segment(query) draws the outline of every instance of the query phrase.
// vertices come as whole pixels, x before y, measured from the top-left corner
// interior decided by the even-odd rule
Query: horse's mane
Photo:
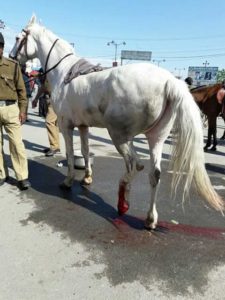
[[[51,39],[52,43],[57,39],[61,40],[60,41],[59,45],[60,44],[63,51],[65,51],[65,49],[68,49],[68,51],[73,52],[74,52],[74,48],[65,40],[61,38],[55,34],[50,30],[48,29],[44,26],[36,22],[32,23],[29,23],[26,28],[28,30],[32,30],[33,28],[34,37],[36,33],[37,34],[40,35],[40,31],[44,34],[45,34]]]

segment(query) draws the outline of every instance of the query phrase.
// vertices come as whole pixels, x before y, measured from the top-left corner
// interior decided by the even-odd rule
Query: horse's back
[[[165,87],[166,83],[169,79],[173,80],[177,80],[167,71],[149,63],[138,63],[109,69],[79,77],[72,81],[69,86],[67,96],[62,98],[66,101],[64,110],[67,110],[66,114],[70,115],[76,125],[83,124],[90,126],[113,128],[127,132],[134,135],[139,133],[150,127],[157,119],[161,114],[165,106],[166,97],[165,96]]]

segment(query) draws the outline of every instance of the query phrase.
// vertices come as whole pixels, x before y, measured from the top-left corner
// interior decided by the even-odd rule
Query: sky
[[[87,59],[94,63],[100,63],[104,66],[111,66],[114,59],[116,47],[111,43],[108,47],[107,42],[116,41],[118,52],[117,59],[120,64],[120,50],[147,51],[152,51],[152,62],[170,71],[176,76],[187,77],[188,66],[203,66],[218,67],[225,70],[225,0],[208,1],[204,0],[155,0],[100,0],[96,1],[86,0],[51,0],[25,1],[12,0],[10,1],[2,1],[0,11],[0,19],[5,23],[5,29],[0,29],[5,38],[5,55],[12,47],[16,35],[28,22],[34,12],[40,22],[58,36],[75,45],[76,54]],[[134,62],[124,60],[123,64]],[[122,45],[123,41],[127,45]]]

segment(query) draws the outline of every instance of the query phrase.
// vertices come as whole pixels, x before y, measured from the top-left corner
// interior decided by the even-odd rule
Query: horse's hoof
[[[59,184],[60,189],[65,190],[70,190],[71,188],[72,187],[67,185],[63,182]]]
[[[90,185],[92,182],[93,181],[92,176],[86,176],[88,177],[84,177],[81,182],[81,185]]]
[[[145,221],[144,225],[145,229],[150,230],[154,230],[155,229],[157,225],[154,221],[155,220],[151,219],[147,218]]]
[[[117,205],[118,210],[118,214],[121,216],[123,215],[128,211],[129,207],[129,203],[126,201],[122,201],[124,202],[119,202],[118,207]]]
[[[209,148],[205,147],[203,148],[204,152],[207,152],[209,150],[207,149]]]

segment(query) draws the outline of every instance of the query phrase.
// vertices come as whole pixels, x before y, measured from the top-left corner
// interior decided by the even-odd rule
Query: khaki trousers
[[[0,179],[4,179],[8,174],[8,172],[4,157],[3,144],[3,139],[2,128],[4,127],[9,139],[9,147],[12,164],[14,169],[17,181],[23,180],[28,178],[28,167],[25,149],[24,144],[22,140],[22,136],[21,125],[19,119],[19,109],[16,103],[12,105],[0,107]]]
[[[48,109],[45,122],[47,130],[48,137],[49,141],[50,147],[52,150],[60,149],[59,134],[59,129],[57,123],[57,116],[55,113],[51,104],[48,104]]]

